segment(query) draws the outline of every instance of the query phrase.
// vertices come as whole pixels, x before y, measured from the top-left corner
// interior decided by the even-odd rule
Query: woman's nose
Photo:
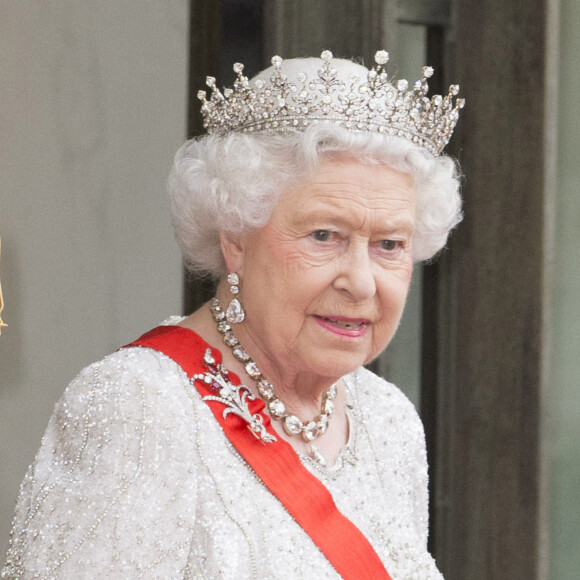
[[[373,263],[369,254],[369,249],[366,244],[362,245],[351,245],[341,258],[340,269],[334,283],[334,287],[350,295],[351,299],[358,302],[367,300],[373,297],[376,292],[376,283],[373,268]]]

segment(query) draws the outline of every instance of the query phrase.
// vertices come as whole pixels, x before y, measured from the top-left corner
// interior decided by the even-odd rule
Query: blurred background
[[[437,262],[416,268],[411,295],[398,336],[372,367],[404,390],[418,408],[425,425],[431,473],[431,548],[447,580],[521,579],[571,580],[580,570],[580,407],[578,359],[580,352],[580,162],[580,116],[577,111],[580,88],[580,3],[572,0],[144,0],[3,0],[0,4],[0,228],[2,238],[1,277],[5,300],[4,321],[9,325],[0,335],[0,552],[3,558],[19,484],[37,449],[55,401],[78,370],[144,333],[168,316],[192,311],[212,290],[185,277],[171,227],[164,186],[173,155],[185,138],[203,133],[196,96],[209,73],[223,86],[233,82],[232,63],[241,60],[250,76],[268,64],[270,57],[316,56],[325,48],[345,58],[361,57],[369,66],[377,49],[391,52],[390,75],[415,81],[425,63],[436,67],[431,92],[444,92],[451,82],[459,83],[467,104],[448,151],[459,159],[464,173],[465,219]]]

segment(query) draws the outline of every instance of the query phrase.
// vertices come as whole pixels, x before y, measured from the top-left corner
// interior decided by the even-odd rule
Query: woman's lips
[[[341,336],[357,338],[363,336],[369,328],[370,320],[359,318],[350,318],[339,316],[316,316],[314,317],[318,324],[327,330]]]

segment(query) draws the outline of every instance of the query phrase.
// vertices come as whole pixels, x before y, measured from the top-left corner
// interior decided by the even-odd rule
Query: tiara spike
[[[327,121],[352,131],[377,133],[402,137],[418,145],[434,156],[439,155],[451,137],[461,108],[465,105],[465,99],[453,99],[459,92],[459,85],[451,85],[446,96],[434,95],[429,99],[427,79],[433,75],[433,67],[423,66],[422,77],[409,89],[409,83],[402,78],[393,85],[384,69],[389,60],[389,53],[381,49],[375,55],[375,66],[362,75],[351,72],[342,75],[332,62],[334,58],[331,51],[326,50],[321,53],[321,64],[310,77],[306,72],[299,72],[291,83],[283,69],[283,59],[277,55],[271,58],[273,69],[267,81],[264,76],[251,83],[243,73],[243,63],[234,63],[233,69],[237,76],[232,89],[218,90],[215,77],[207,77],[206,84],[211,90],[211,96],[200,90],[197,95],[202,102],[201,110],[208,133],[223,134],[230,132],[264,132],[277,133],[290,130],[301,131],[314,124]]]

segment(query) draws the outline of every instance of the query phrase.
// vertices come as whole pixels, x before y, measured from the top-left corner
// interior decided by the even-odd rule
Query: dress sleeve
[[[419,537],[427,548],[429,518],[428,507],[428,472],[425,437],[422,422],[416,413],[414,413],[413,439],[414,451],[412,457],[413,463],[414,483],[413,487],[414,491],[414,504],[415,524]]]
[[[185,393],[186,377],[172,361],[152,351],[134,348],[118,352],[84,370],[69,386],[57,404],[41,443],[41,447],[21,486],[6,563],[1,578],[135,578],[143,576],[176,577],[185,565],[190,524],[195,520],[196,492],[196,473],[191,455],[194,449],[194,428],[190,402]]]

